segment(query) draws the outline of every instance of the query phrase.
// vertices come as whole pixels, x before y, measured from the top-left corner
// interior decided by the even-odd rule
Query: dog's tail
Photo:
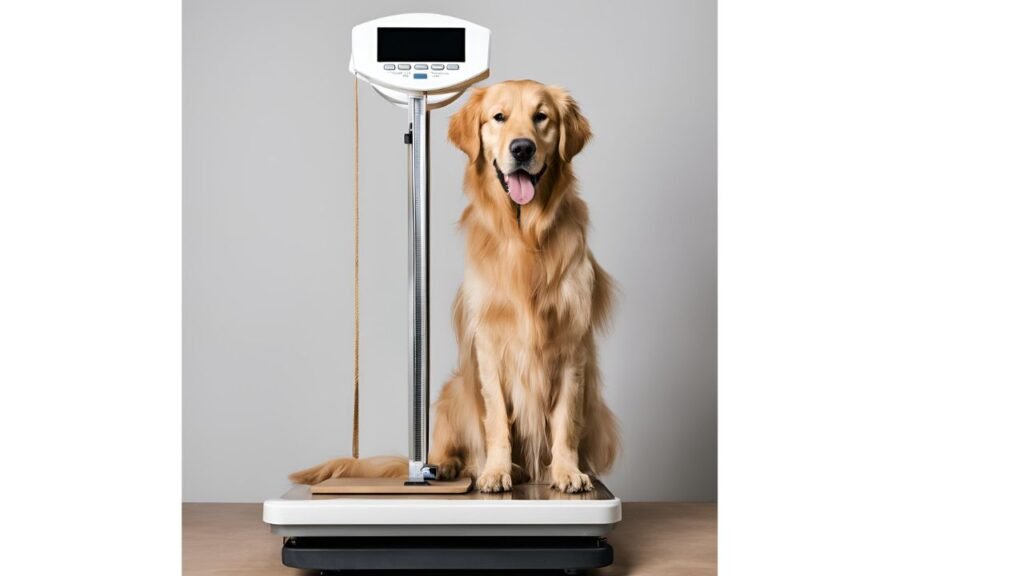
[[[377,456],[366,458],[352,458],[346,457],[333,459],[316,466],[288,475],[291,481],[298,484],[315,484],[331,478],[347,477],[380,478],[398,478],[408,476],[408,459],[397,456]]]

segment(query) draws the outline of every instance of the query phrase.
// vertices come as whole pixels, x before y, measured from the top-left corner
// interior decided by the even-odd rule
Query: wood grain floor
[[[597,576],[650,575],[709,576],[717,573],[717,506],[709,503],[623,503],[623,522],[607,537],[616,552],[614,565],[589,573]],[[303,572],[281,565],[281,538],[270,533],[269,527],[261,521],[262,504],[223,504],[183,503],[183,573],[190,576],[252,576],[275,575],[302,576]]]

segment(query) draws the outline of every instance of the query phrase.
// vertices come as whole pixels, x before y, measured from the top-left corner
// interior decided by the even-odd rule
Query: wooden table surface
[[[588,573],[596,576],[643,575],[714,575],[717,569],[717,506],[710,503],[623,503],[623,521],[607,537],[614,549],[615,559],[611,566]],[[271,533],[269,527],[262,522],[262,504],[229,504],[185,503],[183,507],[183,572],[187,575],[261,576],[266,575],[302,576],[304,572],[286,567],[281,562],[281,537]]]

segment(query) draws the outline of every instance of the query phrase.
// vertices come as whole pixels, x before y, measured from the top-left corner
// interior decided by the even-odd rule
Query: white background
[[[1019,574],[1024,568],[1017,548],[1021,538],[1021,343],[1022,141],[1020,54],[1024,53],[1020,11],[1013,3],[783,3],[724,3],[721,12],[720,156],[721,574]],[[10,544],[5,572],[39,571],[41,558],[114,573],[180,573],[180,166],[179,31],[176,6],[63,3],[5,4],[0,15],[0,60],[5,71],[0,122],[0,263],[0,332],[5,513],[0,535]],[[763,251],[771,251],[776,281],[765,282]],[[25,538],[25,534],[49,534],[63,545],[58,558],[51,538]],[[118,560],[110,557],[111,534],[117,534]]]

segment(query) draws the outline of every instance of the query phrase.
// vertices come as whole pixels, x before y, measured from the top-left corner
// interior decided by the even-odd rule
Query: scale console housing
[[[438,14],[416,13],[384,17],[355,26],[352,31],[351,73],[379,89],[392,90],[407,94],[423,94],[432,95],[460,93],[473,84],[489,76],[490,30],[465,20]]]

